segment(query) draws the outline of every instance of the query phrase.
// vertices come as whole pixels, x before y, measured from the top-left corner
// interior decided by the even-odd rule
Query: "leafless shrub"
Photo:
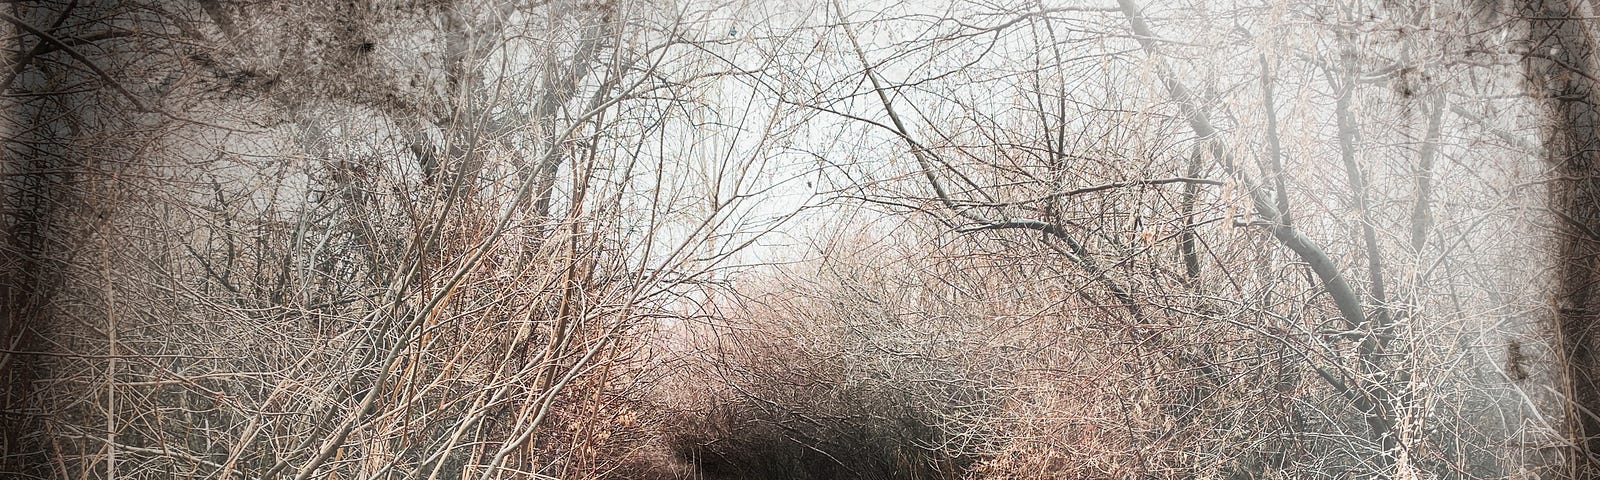
[[[5,9],[4,162],[0,162],[1,474],[33,478],[926,478],[1592,478],[1597,467],[1593,271],[1600,217],[1593,187],[1595,7],[1578,2],[1108,3],[1101,5],[965,2],[942,5],[575,1],[193,2],[11,2]]]

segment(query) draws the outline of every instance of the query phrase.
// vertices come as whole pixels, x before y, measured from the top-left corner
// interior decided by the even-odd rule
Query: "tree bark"
[[[1567,385],[1567,433],[1575,448],[1572,457],[1573,478],[1600,479],[1600,461],[1596,457],[1600,444],[1600,361],[1596,351],[1600,338],[1595,321],[1600,312],[1600,276],[1595,263],[1600,254],[1600,239],[1588,233],[1600,226],[1600,135],[1600,114],[1595,89],[1594,40],[1581,17],[1588,14],[1567,0],[1531,0],[1524,4],[1522,14],[1528,25],[1528,49],[1523,59],[1529,93],[1544,105],[1547,121],[1543,132],[1544,158],[1555,174],[1549,193],[1550,208],[1565,218],[1558,229],[1554,316],[1558,347],[1558,361]]]

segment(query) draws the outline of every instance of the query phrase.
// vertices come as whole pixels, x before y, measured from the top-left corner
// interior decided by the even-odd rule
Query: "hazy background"
[[[4,473],[22,478],[872,478],[1596,478],[1594,268],[1599,253],[1592,5],[1554,1],[1506,2],[522,2],[16,2],[6,7],[3,283]]]

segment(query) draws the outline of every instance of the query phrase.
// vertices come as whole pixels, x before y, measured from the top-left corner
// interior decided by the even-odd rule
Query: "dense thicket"
[[[1595,182],[1595,7],[1582,2],[1020,2],[890,2],[424,1],[207,1],[9,2],[0,15],[6,30],[0,282],[3,473],[26,478],[1001,478],[1597,478],[1594,258],[1600,244]]]

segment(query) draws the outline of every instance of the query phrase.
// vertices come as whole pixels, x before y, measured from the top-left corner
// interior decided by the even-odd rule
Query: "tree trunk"
[[[1558,227],[1554,331],[1557,335],[1559,361],[1566,377],[1568,434],[1576,448],[1573,457],[1574,478],[1591,479],[1600,478],[1600,461],[1594,457],[1600,446],[1600,366],[1595,349],[1600,340],[1595,321],[1600,311],[1600,275],[1594,262],[1600,253],[1600,237],[1595,233],[1600,225],[1600,149],[1600,129],[1594,86],[1593,42],[1576,7],[1565,0],[1531,0],[1523,6],[1523,16],[1528,22],[1528,51],[1524,60],[1530,94],[1544,104],[1548,118],[1544,132],[1545,158],[1556,175],[1550,186],[1550,208],[1563,220]]]

